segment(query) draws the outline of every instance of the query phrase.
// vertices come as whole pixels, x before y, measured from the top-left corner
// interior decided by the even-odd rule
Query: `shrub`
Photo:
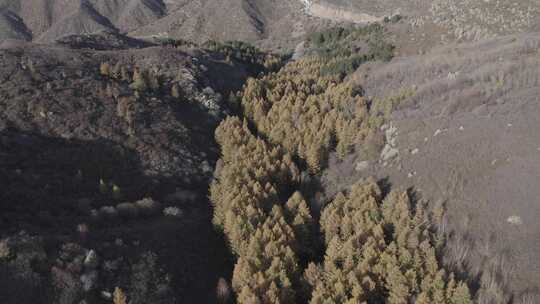
[[[136,202],[135,203],[136,207],[138,208],[141,215],[146,216],[153,216],[157,215],[161,212],[162,208],[161,203],[157,202],[150,198],[145,198]]]
[[[111,73],[111,68],[109,63],[107,62],[103,62],[105,63],[101,63],[100,68],[100,75],[108,77]]]
[[[104,219],[114,219],[118,216],[118,212],[115,207],[111,206],[104,206],[100,208],[98,214],[99,218]]]
[[[119,200],[122,198],[122,192],[120,187],[115,184],[113,184],[112,189],[112,195],[114,199]]]
[[[131,87],[132,88],[137,91],[142,92],[146,91],[149,87],[148,79],[147,77],[147,73],[143,70],[136,68],[133,74],[132,82]]]
[[[126,202],[127,203],[121,203],[116,206],[116,210],[118,211],[118,215],[126,219],[134,219],[138,217],[139,213],[139,209],[135,204]]]
[[[178,217],[182,217],[183,213],[183,212],[180,208],[176,207],[166,207],[165,209],[164,207],[163,213],[165,216]]]

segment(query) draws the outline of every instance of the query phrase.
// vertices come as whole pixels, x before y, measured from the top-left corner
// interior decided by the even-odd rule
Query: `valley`
[[[354,303],[527,304],[540,302],[539,211],[537,182],[540,178],[539,91],[540,12],[533,2],[446,0],[371,1],[325,0],[113,0],[0,0],[0,303],[118,304],[227,303]]]

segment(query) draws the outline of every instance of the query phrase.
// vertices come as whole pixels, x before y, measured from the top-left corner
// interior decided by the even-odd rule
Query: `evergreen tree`
[[[110,76],[110,72],[111,68],[109,63],[107,62],[102,62],[100,66],[100,73],[102,76],[106,76],[106,77]]]
[[[300,192],[296,191],[289,199],[285,205],[285,210],[288,224],[290,223],[294,231],[298,244],[297,252],[304,257],[314,257],[315,242],[314,238],[315,230],[312,216],[307,204]]]
[[[303,277],[308,284],[307,290],[311,292],[311,303],[326,303],[329,299],[334,303],[360,303],[364,301],[381,301],[382,297],[385,303],[400,304],[409,304],[416,298],[416,303],[448,304],[453,303],[472,303],[467,286],[462,282],[456,282],[451,274],[449,277],[439,263],[433,243],[433,238],[428,225],[430,218],[420,203],[413,213],[410,206],[410,200],[406,192],[393,191],[382,201],[380,188],[372,181],[368,181],[353,186],[348,196],[341,193],[322,211],[320,222],[326,245],[325,259],[321,267],[310,264]]]
[[[145,71],[136,68],[133,74],[133,81],[131,85],[132,88],[138,91],[143,92],[147,90],[148,88],[148,83],[147,76]]]
[[[113,294],[113,303],[116,304],[127,304],[127,298],[123,291],[118,287],[116,287]]]

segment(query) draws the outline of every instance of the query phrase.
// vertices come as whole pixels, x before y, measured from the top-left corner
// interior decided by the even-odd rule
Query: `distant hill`
[[[190,40],[195,42],[236,40],[247,41],[269,49],[293,49],[305,34],[322,26],[338,23],[370,23],[397,16],[405,20],[400,26],[406,34],[400,33],[404,44],[409,39],[422,50],[425,44],[431,46],[435,43],[457,40],[476,40],[540,29],[540,11],[533,1],[527,0],[513,3],[465,0],[448,1],[390,0],[379,1],[363,0],[275,0],[271,1],[257,0],[120,0],[113,1],[99,0],[77,0],[73,1],[51,0],[0,0],[0,40],[16,39],[51,42],[67,35],[89,34],[104,30],[115,31],[140,38],[155,37],[165,37]]]
[[[20,20],[24,23],[31,33],[31,37],[27,36],[23,38],[36,40],[42,42],[50,42],[65,35],[76,34],[89,34],[105,29],[126,32],[147,24],[163,16],[166,11],[166,7],[161,0],[124,0],[114,1],[92,0],[71,1],[67,2],[56,0],[1,0],[0,7],[14,15],[20,16]],[[4,33],[0,39],[9,38]]]
[[[0,40],[11,39],[30,40],[32,36],[31,33],[22,20],[19,16],[8,10],[0,10]]]
[[[43,43],[52,42],[67,35],[90,34],[105,30],[128,34],[134,37],[148,38],[156,36],[190,40],[195,42],[236,40],[258,42],[268,48],[277,49],[283,47],[291,48],[308,29],[320,23],[320,20],[309,17],[304,11],[304,5],[301,1],[293,0],[266,1],[260,0],[173,0],[169,1],[155,0],[121,0],[115,1],[93,0],[64,1],[56,0],[0,0],[2,15],[0,22],[0,40],[12,38]]]

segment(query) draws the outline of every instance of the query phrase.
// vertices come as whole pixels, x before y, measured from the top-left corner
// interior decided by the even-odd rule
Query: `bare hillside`
[[[66,35],[73,34],[91,34],[106,29],[110,30],[115,29],[125,32],[146,24],[159,18],[165,14],[166,7],[161,0],[130,0],[112,1],[94,0],[74,1],[40,0],[23,1],[15,0],[1,0],[0,7],[12,14],[18,15],[31,32],[33,39],[45,42],[49,42]]]
[[[9,39],[28,40],[32,37],[30,32],[20,17],[8,10],[0,10],[0,36],[0,40]]]
[[[0,50],[0,182],[2,186],[0,193],[0,303],[79,303],[82,299],[89,303],[110,303],[116,285],[130,293],[130,303],[215,303],[215,288],[220,276],[228,276],[228,254],[224,242],[212,227],[210,205],[206,200],[207,184],[217,157],[213,131],[226,109],[223,97],[240,88],[245,79],[253,74],[251,66],[235,59],[225,61],[225,55],[202,50],[155,46],[111,33],[107,36],[70,36],[62,39],[63,46],[8,42]]]

